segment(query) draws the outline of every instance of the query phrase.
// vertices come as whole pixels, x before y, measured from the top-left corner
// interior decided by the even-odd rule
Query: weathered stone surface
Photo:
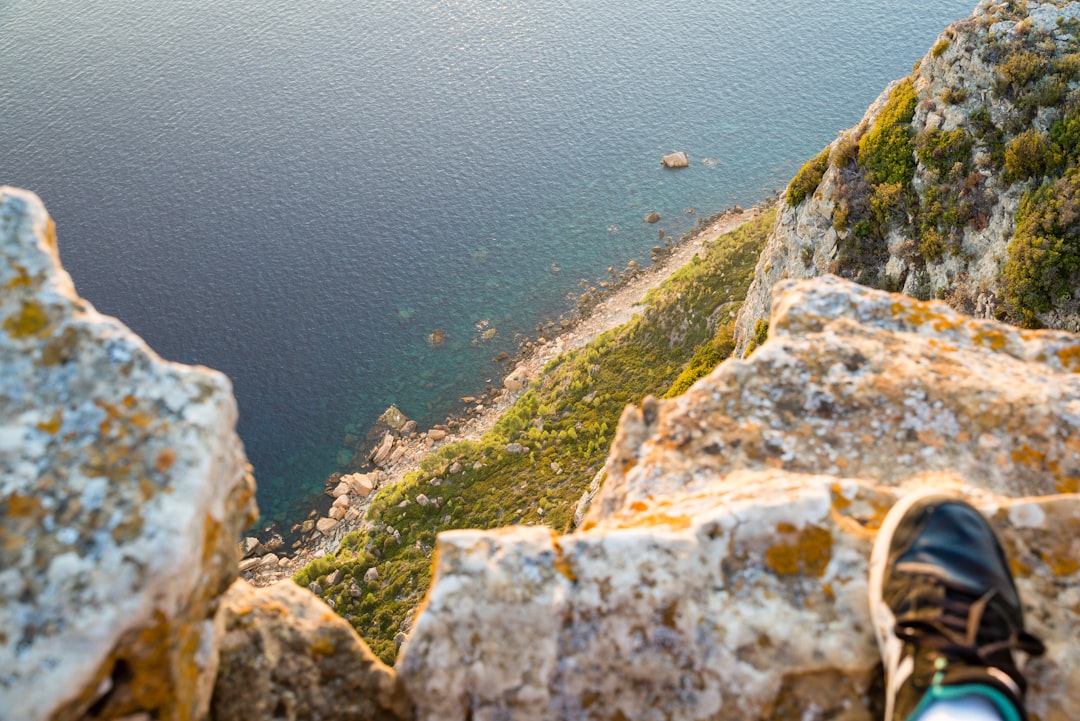
[[[217,372],[165,362],[119,321],[99,314],[77,295],[69,276],[60,266],[53,223],[33,193],[0,187],[0,695],[4,719],[80,719],[93,706],[93,718],[110,718],[144,712],[161,719],[195,719],[205,712],[216,669],[218,630],[213,617],[217,599],[237,574],[241,530],[254,520],[254,488],[235,429],[236,409],[228,380]]]
[[[368,460],[378,466],[385,464],[389,459],[395,443],[395,439],[391,433],[387,432],[384,436],[378,447],[373,450],[369,455]]]
[[[336,615],[326,604],[289,580],[265,588],[254,588],[243,581],[237,581],[222,600],[226,634],[221,646],[221,663],[209,718],[215,721],[267,721],[271,719],[355,721],[389,721],[408,718],[408,708],[398,687],[393,670],[380,663],[348,623]]]
[[[315,527],[319,532],[324,534],[328,533],[336,527],[338,523],[338,519],[329,517],[319,518],[316,522]]]
[[[353,473],[342,477],[341,482],[346,483],[347,487],[346,491],[361,498],[366,497],[378,486],[377,480],[370,474]]]
[[[1028,664],[1030,711],[1043,720],[1072,718],[1080,711],[1078,624],[1080,592],[1080,389],[1080,337],[1058,332],[1030,332],[962,316],[941,303],[922,303],[828,277],[780,286],[767,342],[746,360],[728,361],[680,397],[626,410],[607,467],[607,478],[579,532],[561,537],[536,527],[440,534],[434,585],[398,666],[421,719],[587,719],[597,714],[628,719],[799,718],[814,704],[869,719],[879,659],[866,606],[867,560],[876,528],[892,503],[910,489],[932,486],[965,495],[986,513],[1003,538],[1027,606],[1029,629],[1048,640],[1049,654]]]

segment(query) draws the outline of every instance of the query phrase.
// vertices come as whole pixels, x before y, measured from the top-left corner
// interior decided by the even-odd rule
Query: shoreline
[[[477,440],[491,430],[550,362],[562,354],[582,347],[600,335],[629,321],[638,313],[647,294],[689,263],[705,244],[759,216],[763,209],[761,203],[747,210],[736,206],[709,217],[688,232],[649,266],[639,266],[629,277],[610,288],[593,293],[574,310],[566,327],[555,326],[553,336],[525,342],[511,369],[501,378],[502,388],[494,394],[480,397],[478,404],[424,432],[412,432],[406,437],[396,439],[387,447],[384,462],[373,472],[352,474],[333,473],[327,488],[349,486],[342,478],[350,478],[354,489],[361,478],[371,489],[365,494],[342,492],[346,504],[335,498],[339,519],[321,516],[315,511],[300,525],[307,526],[309,536],[295,548],[263,547],[264,553],[258,556],[259,547],[242,549],[249,555],[240,564],[241,576],[256,586],[269,585],[290,577],[310,562],[337,550],[344,535],[364,527],[367,508],[380,488],[396,484],[418,468],[428,455],[460,441]]]

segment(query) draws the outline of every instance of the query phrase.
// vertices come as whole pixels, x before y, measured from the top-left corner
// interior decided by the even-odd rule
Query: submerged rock
[[[229,381],[218,372],[164,361],[118,320],[101,315],[77,295],[69,276],[60,266],[53,223],[38,198],[29,192],[0,187],[0,467],[0,694],[3,717],[23,720],[80,718],[93,706],[95,718],[112,718],[143,713],[162,720],[199,719],[206,713],[216,669],[220,628],[215,620],[216,600],[237,575],[241,531],[255,520],[254,487],[235,428],[237,413]]]
[[[879,657],[867,608],[867,561],[876,529],[893,502],[908,490],[931,486],[966,496],[985,512],[1002,537],[1027,606],[1029,630],[1050,641],[1048,655],[1028,664],[1029,710],[1038,719],[1072,718],[1080,708],[1080,690],[1070,680],[1080,675],[1080,623],[1073,609],[1080,598],[1080,496],[1080,337],[1058,332],[1030,332],[962,316],[941,303],[924,303],[826,277],[777,287],[768,341],[745,360],[729,360],[678,398],[626,409],[607,466],[607,478],[578,532],[560,537],[541,527],[445,532],[438,537],[433,588],[397,666],[421,719],[588,719],[596,711],[630,720],[797,717],[812,706],[862,720],[875,717],[866,704],[880,678]]]

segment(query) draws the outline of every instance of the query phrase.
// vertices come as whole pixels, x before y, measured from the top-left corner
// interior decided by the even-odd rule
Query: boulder
[[[377,422],[385,425],[395,430],[400,430],[410,421],[396,406],[392,405],[379,417]]]
[[[679,151],[663,156],[661,160],[662,165],[668,168],[681,168],[688,167],[689,163],[688,154],[684,151]]]
[[[512,442],[505,445],[504,448],[505,452],[512,454],[525,454],[528,450],[525,446],[520,443],[516,442]]]
[[[408,711],[393,670],[377,659],[348,623],[336,615],[324,602],[289,580],[259,589],[238,580],[221,601],[226,634],[221,645],[220,668],[209,718],[213,721],[268,721],[276,719],[391,721],[408,718]]]
[[[316,523],[315,527],[320,533],[327,534],[337,526],[339,520],[329,517],[320,518]]]
[[[394,446],[395,438],[391,433],[387,432],[384,436],[381,442],[369,455],[368,460],[378,466],[382,465],[388,461]]]
[[[432,429],[427,432],[427,436],[431,441],[437,442],[443,440],[448,435],[446,431],[438,429]]]
[[[378,483],[375,477],[369,474],[354,473],[342,477],[342,482],[346,483],[350,493],[359,497],[367,497],[374,489],[378,487]]]
[[[345,509],[349,507],[351,502],[350,496],[348,494],[344,494],[337,497],[332,504],[332,507]]]
[[[541,526],[442,533],[437,538],[433,586],[397,666],[421,720],[584,718],[601,708],[605,717],[637,720],[732,718],[749,719],[819,717],[875,718],[865,701],[880,696],[880,665],[867,606],[867,560],[876,530],[889,507],[906,492],[929,486],[966,497],[984,512],[1001,536],[1027,607],[1028,630],[1050,642],[1048,654],[1027,664],[1032,718],[1071,719],[1080,709],[1080,646],[1080,617],[1073,611],[1080,596],[1080,416],[1080,337],[1060,332],[1031,332],[963,316],[940,303],[924,303],[827,277],[777,286],[768,341],[745,360],[728,360],[680,397],[625,410],[606,467],[606,479],[577,533],[556,538]]]
[[[60,263],[54,225],[36,195],[0,186],[0,694],[3,717],[24,720],[81,718],[91,707],[100,719],[143,713],[162,720],[197,719],[206,713],[216,669],[220,627],[215,620],[216,600],[237,575],[241,532],[255,519],[254,486],[235,427],[237,412],[228,379],[216,371],[164,361],[118,320],[102,315],[78,295]]]
[[[336,499],[348,495],[351,489],[351,484],[344,479],[349,477],[346,476],[335,486],[331,493],[332,497]]]
[[[652,224],[658,222],[662,217],[656,212],[651,212],[644,217],[645,222]]]

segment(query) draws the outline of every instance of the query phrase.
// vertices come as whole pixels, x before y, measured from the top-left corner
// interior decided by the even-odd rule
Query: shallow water
[[[518,336],[568,309],[579,280],[605,278],[607,266],[646,261],[659,229],[679,237],[700,217],[782,188],[801,163],[856,120],[889,81],[907,73],[946,24],[971,12],[971,0],[756,2],[565,2],[560,0],[414,1],[150,0],[9,0],[0,6],[1,182],[26,187],[40,194],[57,223],[63,260],[83,297],[127,323],[165,357],[220,368],[232,377],[241,410],[240,432],[256,469],[263,515],[280,517],[309,503],[335,465],[346,427],[365,429],[392,402],[424,426],[443,419],[459,396],[479,392],[495,371],[491,357],[516,349]],[[691,156],[690,169],[660,169],[659,156],[681,148]],[[446,329],[447,342],[433,349],[426,337],[434,328]],[[653,227],[641,219],[655,209],[663,218]],[[479,340],[484,326],[497,329],[494,339]]]

